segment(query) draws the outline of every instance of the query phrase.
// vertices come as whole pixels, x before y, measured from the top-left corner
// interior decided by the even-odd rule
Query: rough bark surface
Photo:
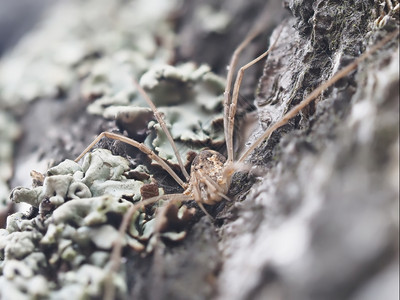
[[[217,218],[212,222],[205,216],[196,220],[184,241],[174,244],[160,244],[153,255],[127,254],[126,268],[130,297],[136,299],[319,299],[352,299],[398,299],[399,214],[399,50],[397,37],[361,64],[356,71],[338,82],[287,124],[272,134],[271,138],[252,154],[249,160],[255,167],[253,176],[235,176],[230,193],[236,202],[211,208]],[[271,21],[267,24],[265,35],[272,32],[271,41],[275,40],[280,27],[282,32],[277,44],[263,67],[255,103],[259,127],[246,143],[251,143],[272,123],[276,121],[320,84],[399,26],[399,12],[393,12],[386,24],[379,26],[374,23],[380,15],[391,14],[388,8],[382,10],[381,1],[358,0],[346,1],[297,0],[277,1],[221,1],[214,7],[237,17],[225,33],[203,37],[192,17],[199,3],[216,1],[186,1],[177,24],[180,44],[176,57],[177,61],[192,60],[208,63],[221,74],[234,49],[255,21],[257,13],[269,5]],[[89,137],[79,137],[78,148],[92,137],[100,120],[96,119],[91,126],[83,115],[71,119],[70,129],[78,135],[79,127],[88,126]],[[266,48],[265,40],[257,39],[240,59],[245,63]],[[247,97],[255,90],[256,68],[246,76],[243,93]],[[76,113],[82,106],[69,101],[72,110],[59,109],[66,115]],[[20,150],[17,162],[26,160],[28,153]],[[64,131],[70,125],[67,121],[54,127]],[[61,160],[65,150],[62,146],[54,159]],[[23,123],[27,128],[32,119],[26,114]],[[38,107],[46,100],[39,99],[33,106]],[[49,144],[45,149],[55,149]],[[47,157],[55,151],[48,150]]]
[[[239,217],[234,221],[221,228],[224,263],[219,278],[218,299],[366,299],[380,298],[395,299],[398,295],[398,148],[398,115],[399,103],[398,42],[395,41],[362,64],[357,71],[338,83],[301,114],[273,135],[252,157],[252,161],[267,167],[269,173],[262,177],[239,207]],[[295,17],[283,22],[284,29],[275,51],[270,55],[260,82],[260,91],[257,102],[262,131],[322,82],[378,40],[385,32],[370,32],[374,18],[373,7],[369,1],[290,1],[288,4]]]

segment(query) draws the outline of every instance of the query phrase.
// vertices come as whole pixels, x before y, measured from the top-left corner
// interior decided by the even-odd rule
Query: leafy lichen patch
[[[222,120],[222,95],[224,88],[224,80],[212,73],[208,67],[203,65],[197,68],[192,64],[188,63],[177,67],[167,66],[162,66],[155,68],[144,74],[140,82],[142,86],[146,89],[162,114],[171,134],[184,158],[186,157],[189,151],[196,150],[206,146],[215,148],[220,147],[224,140],[223,131],[221,126]],[[166,137],[158,123],[153,122],[149,124],[150,133],[145,143],[155,150],[159,156],[173,163],[177,163],[175,156],[172,149],[169,145]]]
[[[12,115],[0,110],[0,213],[7,210],[7,204],[9,203],[7,195],[9,193],[9,189],[7,183],[12,176],[13,171],[12,169],[12,165],[14,150],[14,143],[21,135],[21,130]]]
[[[149,67],[153,62],[166,61],[171,57],[171,48],[166,45],[173,45],[174,35],[166,18],[173,10],[179,1],[163,1],[155,0],[153,4],[157,5],[157,10],[149,11],[147,2],[143,0],[135,1],[119,1],[93,0],[82,2],[78,0],[72,0],[55,5],[44,21],[10,53],[2,61],[0,71],[0,89],[4,106],[14,106],[18,103],[28,102],[41,97],[55,97],[60,90],[64,91],[69,90],[72,84],[84,76],[89,75],[84,82],[93,82],[90,87],[82,90],[83,95],[97,95],[111,89],[115,90],[124,83],[118,81],[115,74],[125,70],[127,60],[137,67],[134,74],[139,74]],[[132,18],[132,12],[135,12],[135,18]],[[158,43],[165,46],[158,47]],[[75,16],[70,18],[64,16]]]
[[[139,76],[152,65],[169,61],[172,56],[175,37],[168,16],[176,10],[181,0],[166,1],[155,0],[151,3],[157,5],[157,11],[149,10],[147,1],[143,0],[120,1],[92,0],[86,1],[73,0],[58,2],[49,8],[39,24],[34,28],[30,28],[29,35],[23,36],[16,46],[0,58],[0,110],[8,109],[19,114],[30,106],[26,104],[36,99],[67,97],[78,87],[78,97],[93,100],[98,97],[117,94],[120,99],[128,95],[131,88],[130,75]],[[12,175],[12,167],[13,144],[20,135],[20,130],[14,124],[11,113],[0,111],[0,201],[6,204],[9,192],[7,183]],[[42,162],[39,167],[34,153],[31,159],[35,169],[44,169],[47,162]],[[4,139],[3,129],[14,136]],[[37,138],[37,144],[32,148],[36,149],[41,142]],[[1,213],[6,215],[6,208],[2,208]],[[17,180],[18,184],[25,181]]]
[[[218,148],[223,144],[224,140],[222,125],[222,102],[225,83],[224,79],[214,74],[208,66],[202,65],[198,67],[191,62],[177,66],[159,65],[152,67],[141,77],[140,84],[147,92],[166,122],[172,136],[184,158],[189,151],[198,150],[204,147]],[[133,87],[130,74],[119,74],[122,82],[127,82],[126,86],[106,93],[88,106],[88,112],[101,115],[107,119],[113,119],[134,138],[147,136],[145,144],[155,151],[160,157],[173,163],[177,163],[175,156],[160,125],[156,122],[151,121],[154,117],[146,102],[141,98]]]
[[[29,295],[59,299],[70,293],[79,297],[100,297],[105,280],[109,278],[108,267],[110,252],[115,241],[121,238],[118,228],[123,216],[133,204],[141,199],[141,189],[145,184],[157,188],[151,175],[142,176],[141,181],[127,177],[130,167],[128,161],[121,157],[112,155],[108,150],[99,149],[86,156],[82,165],[67,160],[48,170],[41,185],[31,188],[15,188],[10,195],[12,201],[29,203],[38,209],[39,213],[31,219],[21,212],[10,215],[7,219],[7,228],[0,230],[1,275],[0,280],[3,287],[8,287],[7,292],[1,295],[13,299]],[[130,229],[123,238],[122,244],[136,251],[152,251],[156,240],[154,219],[156,210],[150,209],[136,212],[131,222]],[[192,210],[183,208],[172,212],[175,216],[169,226],[168,221],[163,225],[162,237],[172,241],[179,241],[187,235],[180,222],[186,223],[193,214]],[[111,276],[118,293],[126,293],[125,280],[122,273]],[[136,172],[143,174],[148,170],[143,166],[137,166]],[[40,284],[40,292],[32,285]],[[158,189],[158,194],[163,194],[162,189]]]

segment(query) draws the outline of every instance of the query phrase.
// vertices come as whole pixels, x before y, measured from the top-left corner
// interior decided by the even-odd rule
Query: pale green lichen
[[[171,1],[155,0],[151,1],[158,9],[149,11],[147,0],[124,1],[90,0],[72,0],[59,3],[52,8],[42,23],[2,59],[0,70],[0,92],[4,106],[12,106],[41,97],[55,97],[60,90],[68,90],[74,82],[85,76],[89,75],[85,80],[88,84],[83,84],[83,95],[93,95],[111,90],[116,91],[122,83],[119,74],[129,62],[134,67],[133,74],[139,74],[155,63],[168,61],[172,54],[174,35],[165,17],[181,2],[177,0]],[[157,41],[162,43],[165,47],[158,47],[156,37],[161,38]],[[131,13],[135,13],[134,19]],[[75,16],[70,18],[64,16]]]
[[[213,74],[207,66],[202,66],[197,68],[192,64],[188,63],[179,67],[161,66],[146,73],[141,80],[141,84],[148,92],[160,111],[163,115],[171,134],[184,158],[189,151],[198,150],[203,147],[208,146],[215,146],[224,141],[222,126],[222,115],[221,111],[222,105],[222,95],[224,88],[224,80]],[[149,128],[153,131],[144,142],[153,147],[162,158],[167,159],[176,164],[176,158],[159,124],[154,122],[149,124]],[[171,103],[179,105],[161,106],[166,103]]]
[[[136,200],[140,200],[140,188],[143,184],[143,182],[124,178],[123,172],[129,171],[129,163],[121,157],[114,156],[108,151],[98,150],[87,155],[83,163],[82,167],[74,162],[68,160],[55,167],[52,168],[47,172],[49,176],[45,178],[42,186],[31,189],[20,187],[14,189],[11,194],[11,198],[15,203],[24,202],[39,208],[41,203],[45,200],[54,207],[57,207],[64,203],[66,199],[74,199],[89,198],[93,196],[104,195],[114,196],[116,198],[127,196]],[[80,212],[84,210],[84,205],[89,210],[91,209],[89,200],[83,204],[79,202],[82,207],[79,207]],[[101,198],[102,203],[99,207],[115,199]],[[69,201],[70,210],[74,210],[72,206],[75,201]],[[92,200],[97,198],[91,198]]]
[[[219,10],[214,9],[212,6],[206,4],[199,7],[198,14],[194,15],[200,25],[204,31],[209,32],[214,32],[219,33],[224,32],[229,24],[231,23],[232,19],[230,15]]]
[[[106,280],[110,280],[108,275],[108,271],[100,267],[88,264],[84,264],[76,271],[70,271],[60,275],[60,279],[64,284],[65,288],[56,292],[52,296],[53,299],[88,299],[100,298],[103,294],[104,284]],[[127,289],[124,281],[120,276],[112,278],[114,286],[117,288],[117,295],[125,294]]]
[[[143,182],[125,177],[131,171],[128,161],[121,157],[112,155],[109,150],[99,149],[86,155],[82,166],[72,161],[65,161],[48,170],[42,185],[31,189],[25,188],[15,188],[11,194],[11,199],[15,202],[26,202],[38,208],[40,214],[30,219],[22,213],[11,214],[7,219],[7,228],[0,230],[0,273],[0,287],[7,287],[7,292],[0,294],[4,297],[24,299],[29,296],[57,299],[65,298],[67,294],[83,297],[95,298],[101,296],[105,280],[113,280],[118,296],[126,292],[124,272],[110,276],[108,269],[113,244],[121,238],[118,228],[121,220],[133,203],[141,199],[140,187],[154,181],[149,174]],[[148,209],[136,211],[130,224],[128,232],[122,237],[121,244],[137,251],[152,251],[157,240],[155,233],[155,210]],[[175,232],[168,229],[168,221],[163,226],[161,236],[172,241],[179,241],[187,235],[185,230]],[[184,223],[193,215],[194,211],[183,207],[179,210],[176,206],[173,211],[177,215],[173,219],[174,224]],[[135,170],[142,173],[148,172],[145,166],[138,166]],[[52,280],[42,280],[45,274],[57,277]],[[66,272],[59,272],[60,264],[66,268]],[[35,283],[42,287],[40,291],[31,285]],[[160,189],[160,195],[164,192]]]
[[[115,213],[122,214],[126,212],[130,205],[128,201],[116,198],[109,195],[99,197],[78,199],[68,201],[62,206],[53,211],[51,223],[60,224],[70,224],[76,226],[82,226],[86,225],[90,226],[102,224],[107,221],[107,213]]]
[[[187,63],[179,66],[159,65],[152,67],[141,77],[140,84],[147,92],[159,111],[161,112],[174,140],[184,159],[189,151],[197,151],[204,147],[218,147],[223,143],[224,139],[222,127],[222,103],[225,84],[224,79],[212,73],[209,67],[205,65],[198,67],[192,63]],[[133,87],[129,77],[129,84],[113,93],[109,92],[92,103],[87,109],[94,114],[101,114],[103,117],[116,120],[122,123],[129,133],[132,131],[132,135],[148,131],[145,143],[161,157],[175,164],[177,163],[174,152],[169,144],[165,135],[157,122],[149,122],[154,116],[147,104]],[[134,128],[134,132],[128,128]]]
[[[158,109],[164,116],[165,121],[184,159],[189,151],[198,150],[205,146],[212,147],[218,147],[224,140],[222,128],[222,115],[221,111],[222,105],[222,95],[224,87],[224,81],[220,78],[211,73],[208,67],[202,66],[197,69],[191,64],[187,64],[177,68],[167,67],[159,67],[158,70],[149,72],[142,77],[141,84],[146,88],[156,105],[162,105],[165,101],[179,104],[171,106],[159,106]],[[149,129],[152,130],[145,142],[156,150],[159,156],[176,164],[177,162],[174,154],[159,124],[154,122],[149,124]]]
[[[217,146],[223,142],[221,106],[224,80],[212,73],[208,67],[189,64],[173,67],[164,65],[173,56],[174,36],[165,18],[180,1],[153,0],[158,10],[150,10],[147,0],[126,1],[72,0],[56,6],[49,19],[2,60],[0,75],[0,93],[3,107],[19,105],[37,98],[54,97],[61,91],[69,90],[74,82],[80,81],[80,96],[93,102],[87,111],[123,123],[128,133],[147,135],[146,143],[163,157],[176,163],[175,158],[158,124],[149,120],[154,119],[153,114],[131,83],[131,76],[138,78],[145,73],[141,82],[163,114],[175,141],[184,156],[191,149],[197,150],[204,146]],[[84,299],[102,297],[105,280],[112,280],[119,296],[126,293],[126,279],[123,272],[109,276],[108,270],[112,242],[120,237],[117,230],[123,215],[133,203],[141,199],[140,188],[145,184],[155,182],[143,165],[131,171],[128,161],[103,150],[98,150],[86,156],[82,165],[69,160],[49,169],[42,180],[32,188],[15,188],[10,195],[14,202],[25,202],[38,209],[40,213],[29,216],[17,212],[7,218],[7,228],[0,230],[0,297],[6,299]],[[136,212],[122,241],[123,245],[137,251],[152,251],[158,239],[155,234],[155,210],[147,209]],[[186,236],[186,230],[170,231],[167,220],[159,236],[177,242]],[[173,224],[185,224],[195,213],[183,207],[177,214]],[[3,153],[13,155],[8,145],[0,144],[0,174],[10,174],[9,164],[4,169],[2,165]],[[10,140],[15,140],[21,132],[8,127],[13,123],[7,121],[6,134],[13,133]],[[220,31],[226,24],[223,18],[216,21],[212,30]],[[133,172],[140,173],[142,181],[134,180],[128,175]],[[75,19],[61,18],[62,14],[74,15]],[[132,10],[136,17],[132,18]]]
[[[10,259],[3,269],[3,275],[0,279],[0,286],[4,287],[7,286],[7,289],[2,289],[2,296],[5,299],[36,299],[41,298],[47,296],[48,290],[48,281],[44,276],[40,275],[35,275],[30,265],[23,261],[21,261]]]
[[[12,164],[14,152],[14,143],[21,135],[21,130],[17,123],[11,114],[1,110],[1,103],[0,106],[0,214],[7,210],[8,198],[9,190],[7,182],[11,179],[13,172]]]
[[[166,17],[180,4],[180,0],[163,1],[157,0],[152,1],[157,7],[157,11],[149,11],[147,0],[126,1],[122,0],[113,1],[103,0],[71,0],[60,2],[52,6],[43,17],[41,22],[10,51],[1,57],[0,66],[0,201],[3,206],[8,204],[9,187],[7,183],[13,174],[12,165],[14,142],[22,134],[11,115],[1,110],[9,108],[21,112],[27,102],[41,98],[56,98],[62,92],[70,90],[74,84],[79,82],[82,89],[80,93],[81,98],[106,95],[109,91],[113,95],[122,90],[121,96],[131,83],[130,76],[141,74],[152,65],[169,60],[172,56],[174,41],[174,34]],[[7,207],[1,207],[1,213],[6,214]]]
[[[101,262],[101,268],[108,259],[113,242],[119,239],[118,224],[110,225],[109,216],[113,214],[121,219],[132,203],[121,198],[128,196],[134,201],[140,200],[140,187],[145,183],[124,177],[124,173],[129,171],[129,163],[121,157],[114,156],[107,150],[100,149],[87,155],[82,166],[70,161],[66,161],[50,169],[41,186],[32,189],[22,188],[16,188],[11,194],[12,200],[16,202],[27,202],[39,208],[40,214],[29,221],[23,213],[17,213],[8,217],[7,228],[1,230],[0,239],[0,252],[3,261],[1,267],[3,277],[0,282],[8,286],[12,285],[11,294],[6,293],[2,295],[19,295],[28,291],[30,296],[38,293],[30,286],[33,282],[40,281],[41,277],[37,277],[48,269],[57,270],[59,264],[66,264],[70,270],[68,279],[74,276],[81,276],[94,281],[86,286],[79,286],[83,281],[69,280],[65,283],[67,290],[72,286],[83,295],[97,297],[102,288],[103,280],[108,273],[104,270],[97,274],[104,274],[99,278],[89,272],[97,266],[83,265],[92,262]],[[43,296],[53,295],[51,291],[55,288],[51,282],[46,282],[43,291]],[[130,236],[130,242],[135,250],[144,250],[143,241],[131,242],[134,238]],[[118,279],[120,275],[115,275],[115,280],[119,282],[120,289],[124,290],[123,279]],[[105,250],[100,258],[94,259],[93,253]],[[44,257],[43,252],[46,248],[50,253],[49,258]],[[63,286],[55,295],[64,293]],[[93,194],[103,194],[98,197],[92,197]],[[17,267],[19,271],[12,273]],[[61,282],[59,277],[55,282]],[[36,252],[36,257],[31,256]],[[62,272],[57,274],[62,277]]]

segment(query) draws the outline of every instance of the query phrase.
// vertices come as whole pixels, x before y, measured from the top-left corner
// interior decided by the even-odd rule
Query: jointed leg
[[[143,144],[122,135],[117,134],[108,132],[103,132],[97,137],[96,137],[92,143],[75,159],[75,162],[79,161],[85,154],[93,148],[95,144],[99,142],[104,136],[111,139],[120,141],[135,147],[141,151],[146,154],[152,159],[161,165],[176,181],[180,185],[186,190],[187,184],[183,182],[175,172],[170,168],[168,164],[153,152],[153,151]]]
[[[194,178],[193,185],[193,195],[196,202],[203,212],[211,219],[213,219],[213,217],[207,212],[202,204],[201,199],[201,195],[199,187],[199,183],[197,179],[198,178]]]
[[[372,54],[381,48],[387,43],[394,38],[400,33],[398,29],[387,36],[369,50],[364,53],[350,64],[337,73],[330,79],[322,84],[318,87],[304,100],[294,107],[287,113],[278,121],[266,130],[263,135],[258,138],[246,151],[240,158],[237,162],[243,162],[254,149],[256,148],[265,140],[277,129],[286,124],[290,119],[294,117],[305,107],[312,101],[318,97],[323,91],[347,75],[356,68],[358,64],[364,60]]]
[[[238,45],[233,54],[229,65],[228,70],[226,86],[224,93],[224,130],[225,138],[229,137],[228,130],[229,126],[228,115],[229,117],[230,96],[233,80],[233,76],[237,66],[238,60],[240,54],[247,45],[256,37],[263,32],[266,27],[271,23],[270,12],[276,4],[272,2],[265,7],[263,12],[259,16],[251,29],[242,42]],[[228,153],[228,160],[232,161],[233,157],[233,153],[231,153],[229,157]]]
[[[215,193],[226,200],[231,201],[231,199],[229,199],[224,193],[227,191],[224,191],[222,187],[217,184],[211,177],[204,173],[203,176],[205,178],[202,178],[201,182],[207,185],[210,191]]]
[[[240,86],[244,75],[244,71],[258,62],[270,53],[270,52],[275,46],[277,42],[283,28],[282,26],[278,33],[277,37],[274,42],[269,49],[259,56],[239,69],[234,86],[232,100],[229,106],[228,113],[228,122],[227,127],[228,125],[227,135],[225,135],[228,154],[228,161],[232,162],[234,158],[233,155],[233,147],[234,121],[236,112]]]
[[[185,168],[184,167],[181,157],[179,153],[172,137],[161,115],[154,104],[150,98],[144,90],[138,83],[137,81],[133,79],[133,83],[138,90],[139,92],[146,101],[151,108],[157,120],[158,121],[167,137],[168,140],[172,147],[180,167],[182,172],[184,175],[187,181],[188,181],[190,177]]]
[[[224,110],[224,133],[226,140],[229,135],[228,130],[229,125],[228,118],[229,114],[230,98],[230,94],[232,86],[233,78],[234,73],[237,66],[238,60],[240,54],[247,45],[257,36],[262,32],[263,28],[258,21],[256,24],[239,45],[235,50],[232,56],[228,69],[227,80],[225,89],[224,94],[224,104],[223,102]],[[229,157],[229,152],[228,151],[228,159],[232,158],[232,153]]]
[[[169,200],[166,205],[171,205],[178,202],[188,201],[193,200],[191,197],[183,194],[168,194],[149,198],[134,204],[129,209],[125,214],[119,228],[119,237],[114,243],[110,259],[110,267],[109,272],[110,278],[105,283],[105,289],[104,300],[111,300],[115,299],[115,288],[113,284],[112,277],[119,269],[121,261],[121,257],[124,237],[125,233],[128,228],[132,218],[135,212],[139,209],[163,199]]]

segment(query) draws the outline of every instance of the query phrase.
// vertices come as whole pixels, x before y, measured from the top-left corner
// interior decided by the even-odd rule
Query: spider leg
[[[393,5],[391,0],[386,0],[386,3],[389,9],[389,10],[393,10]]]
[[[203,174],[204,177],[201,182],[206,183],[204,184],[208,185],[208,188],[213,190],[213,192],[217,194],[221,197],[228,201],[231,201],[231,199],[224,194],[224,192],[223,188],[216,183],[209,175],[205,174]]]
[[[232,55],[230,63],[228,69],[227,80],[225,89],[224,94],[224,100],[223,104],[224,108],[224,133],[225,137],[228,137],[228,126],[229,122],[228,120],[229,114],[230,98],[230,94],[233,80],[233,76],[238,63],[238,59],[240,54],[247,45],[257,36],[261,33],[263,27],[258,24],[254,27],[247,35],[243,41],[239,44]]]
[[[387,43],[394,38],[399,34],[399,30],[397,30],[388,35],[375,45],[337,73],[330,79],[323,83],[319,86],[301,102],[295,106],[288,112],[278,121],[268,128],[242,155],[237,162],[243,162],[253,150],[259,146],[264,140],[268,139],[273,132],[277,129],[286,124],[290,119],[294,117],[305,107],[309,104],[315,99],[326,89],[335,83],[342,78],[346,76],[357,67],[359,63],[363,61],[375,52],[381,48]]]
[[[201,202],[196,202],[197,204],[200,208],[205,214],[205,215],[211,219],[211,220],[215,220],[214,219],[207,211]]]
[[[201,193],[199,187],[199,182],[195,176],[193,184],[193,190],[194,200],[195,200],[197,204],[200,208],[205,214],[207,216],[212,220],[214,220],[214,218],[207,212],[202,203]]]
[[[270,53],[270,52],[275,46],[277,42],[282,31],[283,27],[281,27],[274,42],[269,48],[269,49],[260,55],[256,58],[240,68],[237,74],[235,82],[233,91],[232,100],[229,106],[228,112],[227,123],[228,128],[226,137],[226,141],[228,156],[227,161],[232,162],[234,158],[233,151],[233,139],[234,123],[240,86],[244,75],[244,71],[258,62]]]
[[[172,147],[180,167],[187,181],[190,177],[183,164],[182,158],[181,157],[178,151],[174,141],[168,129],[164,120],[156,107],[148,95],[135,79],[133,79],[133,83],[138,90],[139,92],[146,101],[151,108],[156,118],[163,130],[166,135],[168,140]]]
[[[145,145],[127,137],[118,134],[107,132],[103,132],[94,139],[92,143],[88,145],[86,149],[74,160],[77,162],[89,151],[93,148],[95,144],[99,142],[103,137],[107,137],[107,138],[120,141],[135,147],[141,151],[146,154],[152,159],[162,166],[175,180],[175,181],[186,190],[187,184],[183,182],[173,169],[162,159],[158,156],[150,149]]]
[[[175,203],[184,201],[188,201],[192,200],[192,197],[182,194],[168,194],[166,195],[162,195],[146,199],[132,205],[123,217],[123,219],[119,228],[119,237],[114,243],[112,250],[110,259],[109,274],[109,278],[105,282],[105,287],[104,300],[111,300],[115,299],[115,288],[112,281],[112,275],[118,272],[121,262],[121,258],[123,245],[122,242],[124,238],[125,233],[128,228],[132,218],[135,212],[139,209],[148,205],[156,202],[163,199],[169,200],[166,205],[171,205]]]
[[[273,1],[267,5],[264,10],[259,16],[251,29],[239,45],[237,46],[232,55],[228,69],[225,91],[224,92],[224,100],[223,104],[224,108],[224,131],[225,137],[228,137],[229,119],[228,121],[229,114],[230,100],[231,102],[230,96],[233,80],[233,76],[237,66],[239,56],[244,49],[250,44],[253,39],[263,32],[265,28],[271,24],[273,17],[271,20],[269,13],[273,8],[276,4]],[[233,154],[231,154],[231,159],[233,159]],[[229,154],[228,157],[229,160]]]

